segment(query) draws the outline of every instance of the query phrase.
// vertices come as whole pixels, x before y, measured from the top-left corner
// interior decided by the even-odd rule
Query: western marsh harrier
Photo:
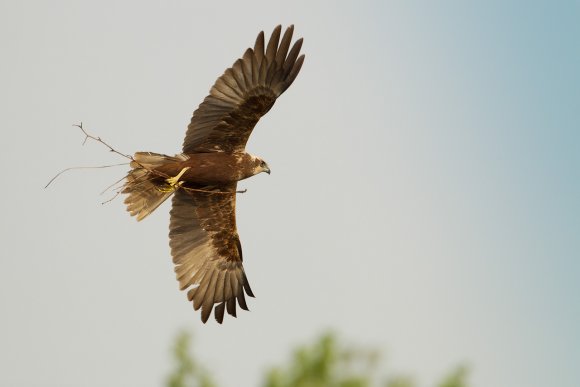
[[[241,243],[236,229],[235,206],[237,182],[262,172],[271,173],[266,161],[245,152],[245,145],[257,121],[271,109],[277,99],[292,83],[298,74],[304,61],[304,55],[299,56],[303,39],[296,40],[290,49],[294,26],[288,27],[281,38],[281,26],[276,26],[266,46],[263,32],[259,33],[253,49],[251,48],[218,78],[207,96],[194,113],[186,133],[181,154],[170,156],[148,152],[139,152],[135,154],[122,192],[128,195],[125,200],[129,213],[141,221],[173,194],[169,238],[177,278],[181,290],[188,290],[187,295],[195,310],[201,309],[201,319],[205,324],[213,309],[216,321],[222,323],[225,311],[236,317],[236,303],[243,309],[248,310],[244,294],[254,297],[243,268]]]

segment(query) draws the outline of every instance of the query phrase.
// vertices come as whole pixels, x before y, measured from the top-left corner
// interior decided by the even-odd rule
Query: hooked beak
[[[269,176],[271,172],[271,171],[269,167],[266,166],[264,170],[264,172],[266,172]]]

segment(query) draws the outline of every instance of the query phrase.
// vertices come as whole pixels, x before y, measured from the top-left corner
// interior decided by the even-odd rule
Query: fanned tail
[[[131,216],[136,216],[137,221],[140,221],[149,215],[174,193],[174,190],[161,189],[160,182],[163,182],[163,178],[157,174],[151,172],[165,164],[185,160],[187,157],[183,155],[171,156],[149,152],[137,152],[134,156],[134,161],[130,163],[131,169],[126,177],[126,181],[123,187],[122,193],[128,195],[124,202],[127,206],[127,210]]]

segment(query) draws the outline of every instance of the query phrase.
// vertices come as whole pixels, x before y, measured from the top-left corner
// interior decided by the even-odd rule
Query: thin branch
[[[101,166],[86,166],[70,167],[65,169],[61,171],[57,174],[48,182],[44,188],[46,188],[56,179],[61,175],[66,172],[71,170],[82,169],[98,169],[114,167],[119,166],[126,165],[129,163],[120,163],[118,164],[109,165]]]
[[[85,144],[89,138],[100,143],[107,147],[110,151],[119,155],[132,161],[135,161],[133,157],[132,156],[118,151],[111,146],[99,137],[94,136],[88,133],[83,127],[82,121],[80,124],[74,124],[73,126],[77,127],[82,131],[85,136],[85,138],[83,141],[82,145],[86,145]]]
[[[111,184],[103,190],[100,194],[101,196],[109,190],[114,188],[114,186],[122,182],[126,177],[125,175],[118,180]],[[122,185],[121,187],[118,188],[122,188]]]
[[[94,136],[87,132],[84,128],[82,122],[79,124],[75,124],[72,126],[79,128],[85,136],[82,145],[85,145],[88,139],[91,139],[102,144],[107,147],[109,151],[117,154],[137,164],[141,167],[145,169],[149,172],[165,178],[170,177],[160,172],[151,170],[135,160],[132,156],[118,151],[98,136]],[[102,166],[89,166],[73,167],[67,168],[61,171],[50,180],[44,188],[46,188],[57,178],[62,174],[70,170],[79,169],[96,169],[113,167],[116,166],[127,165],[130,163],[121,163],[119,164],[110,165]],[[104,192],[108,190],[112,186],[116,184],[122,180],[121,178],[118,182],[116,182],[103,191]]]
[[[212,194],[233,195],[237,194],[238,193],[246,193],[247,189],[240,190],[236,191],[216,191],[200,189],[196,189],[182,186],[178,188],[184,189],[187,192],[198,192]]]
[[[118,196],[120,195],[121,191],[122,190],[117,190],[119,191],[116,191],[115,195],[109,199],[101,203],[103,205],[108,203],[112,201]]]
[[[117,150],[103,140],[102,140],[100,136],[95,136],[88,133],[84,128],[82,122],[79,124],[72,125],[80,129],[85,136],[83,142],[83,146],[89,138],[102,144],[107,147],[110,151],[130,160],[135,163],[140,167],[155,175],[165,178],[169,178],[170,176],[158,171],[148,168],[142,164],[137,161],[134,157],[128,154],[125,154]]]

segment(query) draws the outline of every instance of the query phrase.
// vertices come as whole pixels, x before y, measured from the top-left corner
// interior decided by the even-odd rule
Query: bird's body
[[[206,153],[184,154],[184,160],[179,160],[169,161],[152,169],[153,171],[158,173],[160,182],[165,175],[170,177],[178,175],[182,170],[186,170],[180,178],[179,181],[183,182],[185,186],[205,186],[210,185],[219,186],[237,182],[252,176],[263,171],[262,160],[247,153],[234,153],[217,152],[213,153]]]
[[[172,156],[148,152],[136,152],[122,192],[128,195],[125,201],[128,211],[139,220],[144,219],[169,197],[173,196],[169,236],[171,251],[180,288],[188,291],[187,295],[195,310],[202,309],[201,319],[205,323],[214,309],[217,322],[221,323],[226,310],[231,315],[236,316],[236,304],[247,310],[244,293],[253,297],[242,263],[242,250],[235,222],[235,205],[237,182],[262,172],[271,173],[265,161],[246,152],[245,145],[257,121],[271,109],[277,99],[292,83],[300,71],[305,55],[299,55],[303,39],[299,39],[290,47],[294,26],[287,28],[281,39],[281,25],[274,29],[266,47],[263,32],[259,34],[253,49],[249,48],[215,83],[207,96],[194,113],[185,136],[182,153]]]

